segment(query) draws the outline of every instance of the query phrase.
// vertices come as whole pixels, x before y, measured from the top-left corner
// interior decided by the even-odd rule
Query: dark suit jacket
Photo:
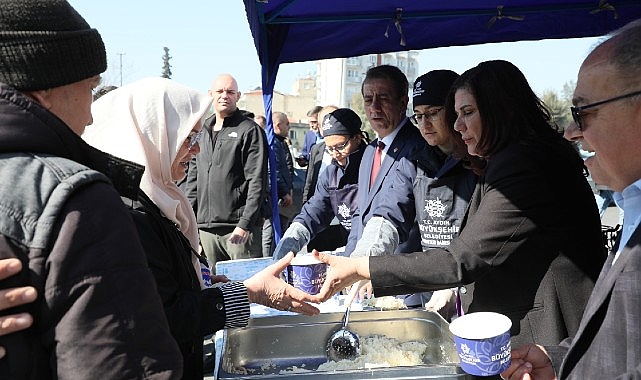
[[[610,265],[618,247],[614,248],[605,264],[589,300],[578,330],[573,340],[564,342],[565,350],[559,351],[548,349],[554,362],[558,364],[564,355],[559,355],[567,352],[561,369],[559,379],[571,378],[576,379],[641,379],[641,228],[638,228],[631,237],[614,264]],[[571,343],[568,352],[566,347]]]
[[[316,144],[312,146],[308,163],[305,183],[303,191],[303,196],[302,200],[303,204],[309,199],[311,198],[315,191],[316,186],[324,152],[325,152],[325,144],[322,140],[321,142]]]
[[[414,127],[408,118],[406,118],[392,143],[387,149],[386,156],[383,160],[376,179],[370,190],[370,185],[371,170],[378,139],[374,140],[367,146],[362,159],[359,172],[358,209],[352,220],[352,226],[345,252],[348,254],[352,252],[358,240],[362,235],[363,228],[371,218],[374,204],[385,201],[384,183],[394,180],[394,173],[399,163],[401,158],[409,156],[422,149],[426,149],[427,145],[418,129]],[[420,238],[418,232],[418,227],[415,222],[407,241],[399,245],[397,252],[414,252],[420,250]]]
[[[571,150],[556,152],[551,147],[541,150],[540,146],[515,144],[490,157],[484,177],[479,178],[459,235],[451,241],[450,246],[413,254],[370,257],[370,271],[375,294],[379,296],[440,289],[460,286],[461,298],[465,312],[492,311],[506,314],[512,321],[512,343],[515,348],[525,343],[555,344],[576,333],[584,309],[605,258],[605,250],[601,237],[600,220],[592,192],[580,168],[569,165]]]

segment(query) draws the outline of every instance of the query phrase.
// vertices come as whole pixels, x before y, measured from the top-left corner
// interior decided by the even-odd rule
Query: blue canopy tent
[[[641,0],[369,0],[244,0],[248,20],[262,68],[262,87],[267,123],[267,133],[270,147],[273,141],[272,96],[279,65],[285,63],[398,51],[499,42],[586,37],[603,35],[633,20],[641,18]],[[281,232],[278,218],[274,218],[276,241],[280,240]],[[272,185],[272,198],[274,206],[274,215],[278,215],[277,196]],[[274,156],[270,149],[270,164],[274,167]],[[271,182],[276,183],[275,172],[271,172]]]

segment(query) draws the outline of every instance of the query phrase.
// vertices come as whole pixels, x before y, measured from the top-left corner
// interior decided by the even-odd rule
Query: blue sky
[[[221,73],[230,73],[236,77],[241,91],[246,91],[260,85],[260,65],[247,22],[243,2],[239,0],[185,0],[181,2],[171,2],[140,0],[115,0],[105,1],[83,0],[68,0],[91,26],[98,29],[106,44],[109,68],[103,76],[105,84],[119,85],[121,76],[120,63],[122,58],[122,82],[125,84],[147,76],[159,76],[162,71],[162,58],[164,45],[170,49],[173,79],[191,87],[204,91],[208,89],[214,77]],[[449,68],[460,73],[482,61],[492,59],[506,59],[517,65],[525,74],[535,91],[540,94],[546,90],[560,91],[564,83],[575,80],[581,62],[597,38],[538,41],[441,48],[425,50],[420,53],[420,73],[434,69]],[[276,82],[276,89],[289,94],[294,79],[315,71],[314,63],[304,62],[281,65]]]

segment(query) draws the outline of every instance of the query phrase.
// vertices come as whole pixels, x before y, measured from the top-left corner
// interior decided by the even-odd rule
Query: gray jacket
[[[546,347],[556,368],[559,379],[641,379],[641,327],[639,323],[641,319],[641,229],[637,228],[613,265],[614,254],[618,249],[618,243],[613,249],[604,265],[598,280],[590,297],[577,332],[572,339],[568,337],[560,347]],[[562,359],[562,367],[559,371]]]
[[[100,169],[104,173],[121,173],[119,187],[126,194],[137,189],[141,173],[140,168],[104,154],[87,145],[54,115],[13,89],[0,84],[0,221],[0,258],[15,257],[21,260],[24,268],[21,273],[2,282],[2,288],[30,285],[36,288],[39,298],[32,304],[0,312],[1,316],[25,310],[34,316],[34,324],[30,329],[0,337],[0,343],[9,353],[0,363],[0,379],[58,379],[121,378],[178,379],[183,371],[179,349],[170,334],[158,294],[133,223],[118,194],[106,176],[89,168]]]

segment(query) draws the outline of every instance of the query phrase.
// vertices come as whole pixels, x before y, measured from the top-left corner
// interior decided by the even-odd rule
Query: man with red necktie
[[[426,144],[419,131],[411,123],[406,114],[407,107],[409,100],[408,92],[409,86],[407,78],[403,72],[395,66],[382,65],[368,69],[362,85],[362,91],[365,113],[377,138],[367,146],[360,166],[359,179],[358,210],[352,220],[352,227],[345,253],[351,254],[362,234],[363,229],[372,216],[372,205],[376,202],[384,201],[385,194],[381,190],[385,181],[390,180],[399,162],[400,158],[408,156],[418,150],[426,148]],[[410,238],[404,243],[398,246],[398,252],[412,252],[421,250],[417,224],[410,233]]]

